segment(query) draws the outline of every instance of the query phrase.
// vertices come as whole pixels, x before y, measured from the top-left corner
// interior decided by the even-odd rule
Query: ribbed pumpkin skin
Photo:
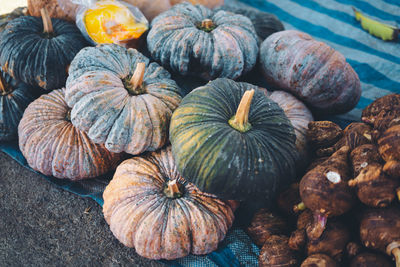
[[[225,77],[234,79],[251,70],[256,63],[258,50],[257,40],[257,36],[251,21],[246,17],[223,11],[215,12],[203,6],[198,5],[194,6],[188,3],[182,3],[161,14],[154,19],[151,24],[151,29],[147,37],[148,48],[153,58],[158,61],[163,65],[182,75],[195,75],[207,80],[219,77]],[[217,27],[210,32],[206,32],[197,27],[205,19],[211,19]]]
[[[3,78],[6,87],[11,89],[9,93],[3,95],[0,91],[0,141],[8,141],[17,138],[17,132],[18,125],[21,119],[25,109],[36,97],[34,93],[32,93],[33,88],[26,84],[17,82],[4,72],[0,71],[0,74]]]
[[[213,195],[200,192],[197,187],[183,179],[176,168],[170,147],[155,152],[149,153],[141,157],[134,157],[125,161],[118,167],[113,179],[106,188],[103,195],[104,201],[103,211],[105,219],[110,226],[111,230],[120,242],[129,247],[134,247],[137,253],[142,256],[153,259],[173,259],[183,257],[189,254],[207,254],[218,248],[218,243],[224,238],[234,219],[232,208],[225,202],[218,199]],[[163,192],[168,181],[176,179],[183,189],[183,196],[179,198],[168,198]]]
[[[181,100],[181,90],[171,78],[170,74],[156,63],[149,63],[149,59],[134,49],[126,49],[117,45],[101,45],[99,46],[86,48],[79,52],[71,64],[66,89],[66,101],[72,109],[71,118],[74,125],[87,133],[94,142],[105,144],[106,148],[113,152],[120,152],[124,151],[131,154],[139,154],[145,151],[153,151],[163,146],[167,140],[169,123],[173,111],[179,104]],[[146,67],[143,82],[146,93],[138,95],[130,95],[124,86],[123,80],[128,79],[132,76],[138,62],[146,62]]]
[[[27,8],[25,7],[20,7],[15,9],[10,13],[1,15],[0,16],[0,32],[3,30],[8,23],[10,21],[21,16],[22,16],[26,15],[23,13],[27,11]]]
[[[288,183],[293,176],[295,171],[294,165],[297,158],[294,129],[284,112],[276,103],[268,99],[261,90],[256,90],[251,105],[249,116],[249,121],[253,128],[243,134],[231,127],[228,122],[235,114],[239,103],[245,91],[257,87],[247,83],[237,83],[231,80],[221,78],[213,81],[202,87],[196,89],[187,95],[172,116],[170,128],[170,139],[175,159],[180,173],[188,180],[198,186],[200,190],[217,195],[222,198],[240,200],[258,197],[269,199],[283,183]]]
[[[261,44],[260,51],[260,59],[262,71],[268,82],[284,90],[292,93],[307,104],[316,111],[331,114],[343,113],[350,110],[355,107],[359,100],[361,95],[361,90],[360,81],[357,74],[346,61],[343,55],[321,42],[315,40],[309,35],[298,31],[290,30],[275,33],[269,37]]]
[[[45,89],[50,90],[64,86],[67,76],[67,68],[74,57],[82,48],[88,45],[78,28],[74,25],[62,20],[56,19],[52,19],[55,36],[47,38],[43,35],[43,26],[42,19],[38,17],[24,16],[16,19],[8,23],[3,32],[0,33],[0,64],[4,70],[14,78],[22,81],[30,85],[39,86]]]
[[[66,119],[69,108],[64,100],[65,92],[63,88],[42,96],[30,104],[26,110],[18,128],[20,150],[25,157],[30,167],[46,175],[52,175],[58,178],[67,178],[73,180],[78,180],[86,178],[95,177],[104,174],[117,166],[123,155],[109,152],[104,146],[95,144],[88,138],[86,134],[73,126],[71,122]]]
[[[263,12],[253,8],[248,8],[235,5],[232,4],[228,5],[224,5],[216,9],[219,10],[223,10],[243,15],[249,18],[253,24],[256,32],[259,38],[260,42],[264,41],[267,37],[276,32],[284,30],[284,26],[277,16],[271,13]]]

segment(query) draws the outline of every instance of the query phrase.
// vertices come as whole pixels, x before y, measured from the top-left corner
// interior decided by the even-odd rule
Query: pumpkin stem
[[[165,195],[169,198],[178,198],[182,196],[182,192],[181,192],[178,184],[176,179],[174,180],[170,180],[167,185],[167,186],[164,190]]]
[[[237,130],[241,132],[246,132],[250,130],[252,125],[248,122],[248,118],[252,99],[256,90],[252,89],[245,92],[240,102],[236,113],[229,121],[230,126]]]
[[[140,62],[139,64],[138,62],[135,70],[129,82],[130,86],[128,86],[128,90],[130,93],[135,95],[143,93],[142,85],[145,71],[146,64],[144,62]]]
[[[199,26],[200,29],[206,32],[210,32],[216,28],[216,26],[211,19],[205,19],[202,21],[201,22]]]
[[[48,12],[46,8],[43,8],[40,10],[43,23],[44,33],[50,34],[53,33],[53,26],[51,20],[51,19]]]
[[[297,212],[302,211],[306,209],[306,207],[304,203],[305,202],[300,202],[300,203],[296,205],[293,207],[293,211],[297,213]]]

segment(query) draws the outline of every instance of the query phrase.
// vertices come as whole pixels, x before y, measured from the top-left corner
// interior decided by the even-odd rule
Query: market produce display
[[[151,259],[173,259],[185,256],[190,253],[197,254],[208,254],[217,248],[219,242],[224,238],[234,219],[233,210],[228,203],[220,200],[214,195],[201,192],[195,185],[186,181],[178,172],[172,155],[171,148],[167,147],[159,151],[135,157],[125,161],[118,167],[113,179],[107,187],[103,195],[104,199],[103,211],[106,220],[115,236],[124,244],[129,247],[134,247],[138,254]]]
[[[0,142],[16,139],[23,155],[31,168],[45,175],[76,181],[115,172],[104,192],[104,217],[116,239],[145,258],[172,260],[190,255],[205,255],[224,248],[221,243],[234,223],[235,215],[249,214],[250,224],[239,225],[256,245],[259,266],[394,266],[400,267],[400,94],[390,94],[377,99],[363,110],[359,120],[340,126],[332,121],[314,121],[315,116],[343,113],[353,109],[360,99],[361,85],[357,74],[339,52],[299,31],[286,31],[278,17],[264,12],[225,4],[220,0],[192,0],[186,3],[179,0],[126,0],[152,21],[148,32],[147,20],[119,25],[121,2],[103,1],[100,9],[86,12],[84,18],[89,31],[101,31],[94,43],[108,43],[90,47],[74,23],[77,7],[72,1],[29,0],[28,13],[39,17],[27,16],[21,9],[0,18]],[[174,80],[191,78],[205,81],[186,95]],[[257,75],[256,61],[269,86],[263,89],[245,73]],[[120,38],[128,42],[140,38],[147,40],[147,45],[130,48]],[[37,86],[48,91],[37,99],[41,92]],[[105,25],[99,19],[107,13]]]
[[[212,193],[223,198],[241,200],[259,197],[270,200],[281,186],[292,179],[295,173],[295,163],[298,156],[295,144],[296,139],[293,127],[283,110],[274,102],[266,97],[263,92],[253,85],[246,83],[240,83],[224,78],[220,78],[194,90],[184,97],[181,104],[173,114],[170,129],[170,138],[178,169],[185,178],[198,186],[200,190]]]
[[[154,19],[151,24],[151,28],[147,37],[147,46],[153,58],[164,66],[182,75],[192,75],[200,77],[208,81],[220,77],[235,79],[243,74],[248,72],[254,67],[257,60],[258,48],[258,38],[253,25],[249,18],[244,16],[223,11],[216,12],[203,6],[197,6],[187,3],[182,3],[161,14]]]
[[[10,21],[5,28],[0,34],[0,62],[2,69],[15,79],[20,80],[30,85],[38,86],[47,90],[64,87],[67,76],[67,72],[68,66],[76,54],[84,47],[88,45],[76,26],[60,19],[51,19],[45,9],[42,9],[42,18],[27,16],[23,16]]]
[[[265,39],[260,48],[260,59],[262,72],[269,83],[292,93],[311,107],[317,111],[326,113],[335,114],[347,112],[355,107],[360,98],[361,92],[361,88],[360,81],[357,74],[347,62],[343,55],[321,42],[316,41],[308,34],[292,30],[288,30],[275,33]]]
[[[65,89],[59,89],[42,96],[33,102],[28,106],[18,127],[19,143],[20,149],[27,160],[30,167],[46,175],[51,175],[58,178],[65,178],[73,180],[77,180],[99,176],[115,168],[121,160],[123,155],[110,152],[102,145],[94,144],[85,133],[73,126],[70,120],[70,114],[71,110],[67,105],[65,101]]]
[[[91,140],[97,143],[104,144],[107,149],[113,152],[125,152],[135,155],[147,151],[153,151],[161,147],[167,142],[169,123],[173,110],[178,106],[181,100],[181,90],[171,78],[170,74],[156,63],[150,63],[148,59],[135,49],[126,49],[120,46],[111,44],[82,49],[71,63],[66,88],[66,101],[71,108],[71,121],[78,128],[86,132]]]
[[[0,141],[6,141],[18,138],[17,137],[17,131],[18,125],[21,119],[25,109],[31,101],[32,102],[36,97],[38,93],[36,88],[15,80],[6,73],[0,70]]]

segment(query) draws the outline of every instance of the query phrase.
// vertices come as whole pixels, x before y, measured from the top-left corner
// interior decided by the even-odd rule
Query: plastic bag
[[[110,43],[125,45],[128,41],[138,39],[148,30],[148,21],[139,9],[127,3],[114,0],[102,0],[98,1],[94,0],[63,0],[79,5],[76,16],[76,24],[84,36],[88,40],[93,44]]]

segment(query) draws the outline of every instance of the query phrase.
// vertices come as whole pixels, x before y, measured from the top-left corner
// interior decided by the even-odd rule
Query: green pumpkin
[[[9,22],[0,34],[0,64],[3,70],[15,79],[19,80],[27,84],[41,87],[47,90],[51,90],[65,86],[68,66],[76,54],[84,47],[88,44],[76,26],[60,19],[50,19],[47,12],[43,12],[43,22],[41,17],[22,16],[17,18]]]
[[[199,187],[203,191],[214,194],[222,198],[228,199],[243,200],[251,198],[259,198],[270,199],[281,185],[288,182],[294,177],[297,154],[295,142],[296,138],[293,127],[281,108],[274,102],[266,97],[263,92],[253,85],[246,83],[239,83],[229,79],[220,78],[194,90],[185,97],[180,105],[173,114],[170,127],[170,139],[177,166],[182,176]],[[248,93],[250,89],[256,89],[253,98],[249,103]],[[250,108],[247,112],[248,119],[246,123],[246,107]]]

